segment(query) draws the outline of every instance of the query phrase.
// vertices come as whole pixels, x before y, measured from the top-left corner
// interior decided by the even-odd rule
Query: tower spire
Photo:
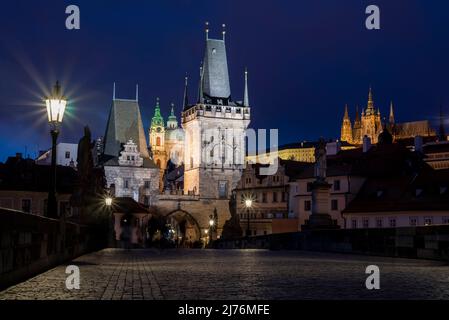
[[[390,108],[389,121],[390,124],[394,124],[395,120],[394,115],[394,110],[393,103],[391,100],[390,104]]]
[[[113,100],[117,99],[116,98],[116,84],[114,81],[113,86]]]
[[[349,119],[348,109],[348,105],[346,104],[345,104],[344,119]]]
[[[375,113],[374,106],[372,91],[371,85],[369,88],[368,101],[366,111],[365,109],[366,114],[373,114]]]
[[[203,88],[204,72],[203,63],[201,60],[200,67],[200,78],[199,82],[198,97],[198,103],[204,103]]]
[[[138,89],[138,84],[136,84],[136,96],[135,100],[138,101],[138,92],[139,94]]]
[[[246,66],[245,69],[245,78],[244,95],[244,99],[243,104],[245,107],[249,107],[249,102],[248,85],[248,72]]]
[[[208,36],[209,32],[209,22],[205,22],[205,26],[206,40],[210,39],[209,38]]]
[[[225,24],[222,24],[222,31],[223,41],[225,41],[225,40],[226,28],[225,30],[226,26]]]
[[[185,83],[184,92],[183,103],[183,107],[185,108],[187,107],[189,102],[188,101],[188,76],[186,73],[185,78]]]

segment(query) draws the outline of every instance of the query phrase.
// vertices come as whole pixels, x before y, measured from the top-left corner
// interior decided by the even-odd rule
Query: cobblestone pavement
[[[65,289],[65,265],[59,266],[24,282],[0,292],[0,299],[198,299],[449,299],[449,265],[440,262],[305,252],[294,251],[236,250],[138,250],[126,251],[118,249],[106,249],[101,251],[80,257],[69,263],[79,266],[81,277],[80,290],[71,290]],[[366,276],[365,269],[370,264],[378,265],[381,273],[381,290],[366,290],[365,285]]]

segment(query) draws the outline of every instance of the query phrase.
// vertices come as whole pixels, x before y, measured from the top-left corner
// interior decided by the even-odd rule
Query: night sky
[[[113,82],[117,82],[117,97],[134,98],[135,84],[139,84],[141,110],[145,128],[149,125],[156,99],[160,96],[163,115],[168,116],[170,102],[174,102],[179,117],[185,72],[190,75],[190,97],[196,99],[199,67],[204,47],[204,21],[210,21],[210,37],[221,37],[221,23],[227,24],[227,49],[233,100],[241,100],[243,95],[243,72],[246,65],[249,71],[249,88],[253,128],[280,128],[280,143],[317,139],[321,137],[338,138],[345,103],[349,104],[351,120],[354,116],[355,105],[366,106],[368,87],[372,85],[375,104],[387,116],[390,99],[394,102],[397,122],[430,119],[436,125],[441,100],[449,115],[449,1],[388,0],[384,1],[328,0],[286,1],[200,0],[158,1],[152,0],[26,1],[2,2],[0,21],[0,161],[17,152],[27,153],[32,157],[50,145],[49,129],[42,99],[56,80],[60,80],[70,100],[70,107],[65,116],[60,142],[77,142],[83,133],[83,125],[89,125],[95,137],[104,134],[108,112],[111,104]],[[370,4],[379,5],[381,12],[381,31],[370,31],[365,28],[365,7]],[[79,5],[81,12],[81,30],[66,30],[65,25],[65,7],[71,4]]]

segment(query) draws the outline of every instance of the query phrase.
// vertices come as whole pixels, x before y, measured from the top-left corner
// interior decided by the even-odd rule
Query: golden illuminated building
[[[369,92],[367,105],[359,115],[358,108],[356,106],[356,113],[354,123],[352,124],[349,116],[347,104],[345,107],[344,115],[341,128],[341,140],[355,145],[359,145],[363,144],[363,137],[366,136],[370,138],[372,143],[377,143],[379,134],[383,131],[381,112],[379,108],[375,108],[372,91],[370,87]],[[394,140],[410,138],[417,136],[421,136],[425,137],[430,136],[435,136],[436,132],[432,129],[428,120],[400,123],[395,123],[394,110],[393,105],[391,102],[388,123],[385,124],[387,128],[392,135]]]

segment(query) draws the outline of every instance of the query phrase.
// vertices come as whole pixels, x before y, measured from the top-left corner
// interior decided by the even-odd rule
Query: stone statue
[[[327,162],[326,159],[326,143],[322,137],[319,141],[317,148],[315,150],[315,167],[314,173],[316,180],[321,181],[325,181],[326,177]]]
[[[239,217],[237,213],[237,201],[236,194],[235,190],[233,190],[229,201],[229,211],[231,215],[231,218],[224,223],[222,234],[222,238],[225,239],[238,238],[242,236],[243,232],[240,225],[240,221]]]

